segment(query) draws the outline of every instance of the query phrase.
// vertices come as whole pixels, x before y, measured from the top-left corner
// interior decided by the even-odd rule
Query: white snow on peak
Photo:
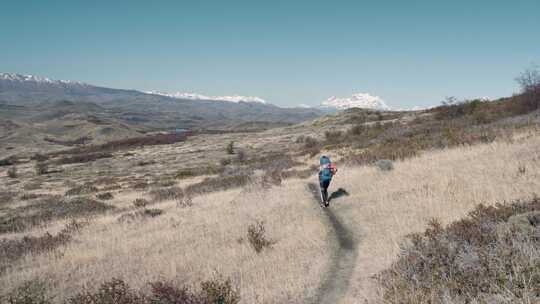
[[[179,92],[173,93],[168,93],[156,91],[148,91],[144,93],[163,96],[180,99],[200,100],[221,101],[225,101],[238,103],[239,102],[250,102],[266,104],[266,101],[260,97],[252,96],[230,95],[232,96],[209,96],[196,93],[183,93]]]
[[[357,93],[349,97],[337,97],[333,96],[322,102],[321,107],[328,108],[335,108],[340,110],[352,108],[360,108],[376,110],[390,110],[390,107],[385,103],[383,99],[377,96],[373,96],[367,93]]]
[[[87,85],[84,83],[76,81],[64,80],[53,80],[49,78],[31,75],[26,75],[10,73],[0,73],[0,80],[5,80],[17,82],[32,82],[36,83],[57,84],[66,84]]]

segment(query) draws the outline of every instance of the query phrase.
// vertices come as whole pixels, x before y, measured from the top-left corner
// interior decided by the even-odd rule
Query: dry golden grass
[[[333,252],[333,236],[322,212],[307,189],[307,180],[289,179],[282,186],[264,190],[255,186],[194,197],[192,207],[178,207],[175,201],[166,201],[151,206],[164,210],[163,215],[133,223],[118,223],[119,214],[108,214],[96,219],[71,243],[51,253],[27,256],[0,277],[0,295],[28,279],[39,278],[47,280],[57,302],[77,292],[84,284],[92,288],[112,277],[122,277],[133,287],[145,287],[146,282],[161,278],[194,285],[217,274],[229,277],[239,286],[243,303],[303,303],[316,294],[330,264]],[[490,144],[427,152],[415,158],[395,163],[393,171],[383,172],[374,167],[341,168],[330,189],[345,188],[351,195],[333,200],[330,208],[353,235],[358,253],[347,294],[342,295],[341,303],[361,303],[365,300],[378,302],[377,286],[371,277],[389,266],[396,256],[405,235],[424,230],[429,219],[435,217],[446,223],[456,220],[480,203],[489,204],[529,197],[540,191],[540,155],[536,148],[540,145],[540,135],[533,131],[516,136],[514,142],[495,142]],[[257,255],[247,240],[247,227],[258,220],[264,220],[268,237],[277,243]],[[115,195],[112,204],[130,209],[132,200],[143,196],[142,192],[123,192]],[[60,227],[59,223],[50,223],[48,227]],[[519,167],[527,168],[521,174]]]
[[[490,205],[499,202],[507,202],[520,198],[529,198],[540,192],[540,154],[537,148],[540,144],[540,138],[537,134],[533,135],[522,134],[512,143],[502,142],[426,153],[422,156],[395,164],[395,170],[388,172],[382,172],[374,167],[365,167],[353,170],[342,170],[333,182],[333,187],[342,187],[348,190],[352,195],[336,201],[332,207],[342,218],[346,225],[355,231],[355,235],[359,238],[357,263],[350,288],[343,303],[358,303],[366,299],[372,301],[378,300],[378,289],[372,276],[389,266],[396,257],[405,235],[425,230],[428,221],[432,218],[438,218],[444,225],[462,217],[480,203]],[[519,166],[524,166],[527,171],[523,174],[519,173]]]
[[[216,274],[231,278],[241,289],[243,303],[271,303],[278,302],[302,303],[305,296],[314,293],[320,276],[325,268],[328,258],[325,246],[327,231],[319,217],[319,207],[311,201],[304,189],[303,181],[291,181],[287,188],[287,200],[282,188],[275,188],[265,191],[255,189],[235,190],[195,197],[191,208],[178,208],[173,200],[152,206],[164,210],[164,215],[130,224],[124,224],[117,221],[118,215],[109,215],[95,221],[71,244],[53,253],[28,257],[1,278],[2,293],[28,279],[37,277],[46,279],[52,285],[58,301],[73,294],[84,285],[96,286],[101,282],[115,276],[125,278],[133,287],[144,287],[147,282],[160,278],[170,279],[179,283],[195,284]],[[247,228],[257,220],[264,220],[268,237],[276,242],[271,249],[266,249],[257,255],[247,240]],[[62,257],[58,259],[58,252],[62,252]]]

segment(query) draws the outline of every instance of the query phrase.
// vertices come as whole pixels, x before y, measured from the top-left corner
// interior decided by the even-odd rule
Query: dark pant
[[[328,200],[328,188],[330,184],[330,180],[320,180],[320,186],[322,197],[323,202],[327,202]]]

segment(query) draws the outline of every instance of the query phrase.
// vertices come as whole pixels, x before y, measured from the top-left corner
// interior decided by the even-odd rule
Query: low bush
[[[0,233],[13,232],[19,232],[32,227],[44,224],[53,220],[77,217],[82,217],[101,213],[114,208],[114,207],[99,201],[81,197],[77,197],[70,199],[63,198],[59,196],[48,196],[31,202],[23,206],[12,208],[0,215]]]
[[[389,171],[393,170],[394,166],[392,161],[387,159],[382,159],[375,162],[375,165],[379,170],[384,171]]]
[[[94,186],[91,184],[85,184],[83,185],[74,187],[65,192],[65,196],[73,196],[80,195],[93,194],[99,191],[98,190],[95,186]]]
[[[53,298],[47,295],[48,286],[42,281],[36,280],[31,280],[25,282],[10,292],[5,296],[5,303],[10,304],[53,304]],[[0,300],[2,300],[1,296]],[[4,303],[4,299],[2,302]]]
[[[225,166],[230,165],[232,162],[233,161],[229,158],[224,158],[220,160],[220,165],[224,167]]]
[[[226,152],[231,155],[235,153],[234,144],[234,143],[235,142],[231,141],[227,144],[226,148]]]
[[[149,193],[153,201],[158,202],[164,201],[167,200],[177,200],[181,199],[184,195],[184,191],[181,188],[177,187],[170,187],[166,188],[160,188],[152,190]]]
[[[318,147],[320,145],[319,141],[318,141],[314,138],[310,136],[306,136],[303,140],[303,145],[305,149],[310,149]]]
[[[24,194],[20,195],[19,199],[23,201],[31,200],[36,199],[47,195],[43,194],[29,193],[22,193]]]
[[[139,137],[135,137],[112,141],[99,145],[84,146],[52,153],[48,155],[53,156],[71,154],[86,154],[100,152],[111,152],[124,149],[130,149],[144,146],[173,144],[179,142],[185,141],[191,133],[187,132],[182,133],[155,134]]]
[[[247,159],[247,154],[244,149],[243,151],[242,148],[240,151],[239,149],[236,156],[237,161],[241,163],[245,162]]]
[[[217,177],[207,178],[200,182],[195,184],[190,185],[186,187],[185,192],[190,195],[207,193],[219,191],[227,190],[244,186],[248,184],[251,180],[251,174],[240,174],[238,175],[224,175]]]
[[[103,192],[105,193],[100,193],[96,195],[96,198],[100,200],[110,200],[114,198],[114,195],[112,193],[108,192]]]
[[[7,174],[8,177],[11,178],[17,178],[18,176],[17,168],[16,166],[12,166],[12,167],[8,169]]]
[[[48,172],[48,164],[45,162],[37,161],[34,168],[37,175],[41,175],[49,173]]]
[[[163,210],[155,208],[149,209],[144,208],[146,209],[140,209],[134,212],[126,213],[120,216],[117,220],[122,223],[130,223],[139,221],[144,219],[157,217],[163,214]]]
[[[18,192],[8,191],[1,191],[0,194],[0,206],[10,203],[18,196]]]
[[[505,299],[504,303],[535,303],[539,300],[540,290],[540,199],[535,198],[527,202],[518,202],[490,207],[480,205],[465,218],[449,225],[445,228],[435,220],[431,221],[427,230],[421,234],[417,233],[408,237],[408,244],[403,247],[397,261],[387,270],[381,273],[378,278],[383,288],[385,302],[394,303],[494,303],[498,299]]]
[[[31,158],[31,160],[34,160],[38,162],[44,162],[48,160],[49,160],[49,156],[43,154],[38,153],[34,154]]]
[[[263,221],[258,221],[257,222],[248,226],[248,230],[247,235],[249,242],[255,251],[259,253],[265,248],[269,248],[275,243],[272,241],[267,239],[266,232]]]
[[[328,130],[330,131],[325,131],[325,134],[324,132],[326,142],[331,144],[340,142],[343,135],[343,132],[338,130]]]
[[[103,152],[100,152],[96,153],[85,153],[77,154],[70,156],[64,157],[57,160],[56,161],[57,164],[65,164],[84,163],[91,162],[100,159],[113,157],[114,156],[110,153]]]
[[[223,172],[224,168],[226,165],[218,166],[212,165],[208,165],[210,166],[204,166],[192,168],[185,168],[180,170],[176,172],[175,177],[177,179],[182,179],[194,177],[196,176],[207,175],[219,174]],[[228,161],[227,165],[233,162],[229,159],[227,159]]]
[[[137,208],[142,208],[146,207],[149,203],[146,199],[142,198],[138,198],[134,200],[132,204]]]
[[[30,253],[34,254],[53,250],[58,247],[69,242],[71,240],[72,234],[79,231],[83,226],[87,224],[86,222],[80,222],[73,220],[62,229],[58,234],[54,235],[47,232],[42,236],[26,236],[21,239],[4,239],[0,241],[0,272],[1,272],[10,266],[15,261]]]
[[[233,287],[230,280],[215,279],[202,282],[200,290],[194,291],[184,286],[179,287],[171,282],[158,281],[149,283],[150,287],[150,291],[146,293],[134,290],[125,282],[121,279],[113,278],[112,280],[104,283],[100,286],[96,292],[84,291],[68,299],[64,304],[237,304],[240,300],[240,295],[238,290]]]
[[[163,210],[155,208],[151,208],[153,209],[144,209],[144,216],[151,217],[156,217],[163,214]]]
[[[45,141],[56,144],[66,146],[68,146],[83,145],[91,141],[93,139],[91,137],[86,136],[82,137],[81,137],[74,140],[60,140],[52,138],[46,137],[44,139]]]

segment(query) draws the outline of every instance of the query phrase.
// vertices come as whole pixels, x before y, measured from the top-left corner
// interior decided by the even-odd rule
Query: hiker
[[[328,189],[333,176],[338,172],[336,166],[332,163],[328,157],[323,155],[320,159],[319,181],[320,185],[321,195],[321,203],[327,208],[329,204]]]

